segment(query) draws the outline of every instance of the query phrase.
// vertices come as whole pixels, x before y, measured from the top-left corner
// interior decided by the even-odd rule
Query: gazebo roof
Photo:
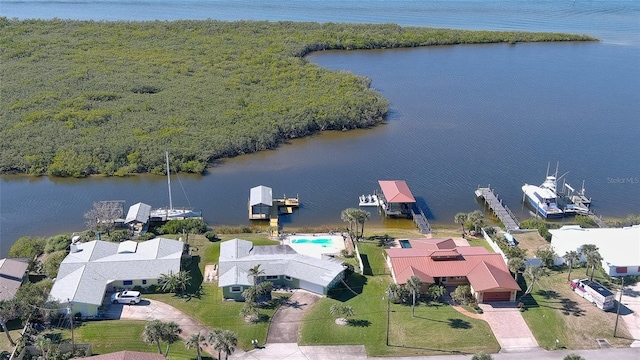
[[[385,198],[388,203],[415,203],[416,201],[409,188],[404,180],[391,180],[387,181],[381,180],[378,181]]]
[[[260,185],[250,189],[250,206],[258,205],[262,204],[263,205],[272,206],[273,202],[272,189],[268,187]]]

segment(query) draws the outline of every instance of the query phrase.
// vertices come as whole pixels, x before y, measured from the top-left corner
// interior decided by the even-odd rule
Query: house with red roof
[[[393,279],[396,284],[403,284],[412,276],[417,276],[424,283],[429,285],[434,284],[448,286],[470,285],[472,294],[478,303],[501,301],[515,301],[517,291],[521,289],[510,273],[501,255],[496,253],[491,253],[483,247],[477,246],[457,246],[453,239],[412,239],[410,240],[401,240],[402,248],[393,248],[385,250],[387,264],[391,271]]]

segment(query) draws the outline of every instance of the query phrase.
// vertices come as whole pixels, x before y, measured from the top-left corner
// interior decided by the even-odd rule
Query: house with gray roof
[[[344,267],[340,261],[329,257],[322,259],[315,258],[300,254],[287,245],[276,245],[254,246],[252,242],[240,239],[234,239],[221,243],[220,249],[218,286],[223,288],[223,298],[242,300],[241,294],[245,289],[254,285],[254,278],[248,274],[250,269],[258,265],[264,272],[257,281],[270,281],[279,286],[304,289],[325,296],[329,290],[337,285],[343,279]]]
[[[72,244],[69,253],[62,262],[59,269],[58,275],[50,293],[52,298],[66,304],[71,303],[73,313],[81,312],[84,317],[96,316],[106,293],[121,289],[129,289],[137,286],[144,287],[158,284],[158,280],[162,274],[179,273],[184,246],[183,242],[162,238],[156,238],[143,242],[126,241],[121,243],[116,243],[96,240],[85,243]]]
[[[27,277],[27,271],[29,259],[25,258],[7,258],[5,259],[0,259],[0,300],[9,300],[13,299],[19,288],[23,284]]]

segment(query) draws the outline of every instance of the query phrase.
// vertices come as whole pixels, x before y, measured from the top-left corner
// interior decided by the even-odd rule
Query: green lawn
[[[74,334],[77,343],[92,343],[92,354],[103,354],[125,350],[147,352],[157,352],[157,345],[148,345],[142,341],[142,333],[146,324],[144,321],[122,320],[109,320],[111,321],[90,322],[86,322],[81,326],[75,329]],[[186,350],[184,342],[180,340],[170,346],[169,359],[196,359],[196,353],[195,349]],[[70,339],[70,331],[64,331],[64,338]],[[162,351],[165,352],[166,346],[163,344]]]
[[[386,346],[387,312],[387,304],[385,293],[390,281],[389,275],[365,276],[355,274],[349,281],[349,285],[358,295],[346,290],[333,298],[323,298],[308,312],[301,327],[300,345],[325,345],[364,344],[369,356],[396,356],[446,354],[456,353],[497,352],[499,346],[489,327],[484,321],[468,318],[448,306],[428,306],[423,303],[416,307],[416,318],[411,318],[411,306],[391,304],[390,346]],[[385,273],[384,248],[377,245],[377,241],[362,241],[357,244],[361,253],[366,256],[367,262],[374,273]],[[354,308],[355,313],[350,326],[337,326],[329,312],[330,306],[341,302]]]

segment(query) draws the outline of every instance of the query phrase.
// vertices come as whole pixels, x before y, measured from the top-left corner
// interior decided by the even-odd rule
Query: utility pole
[[[69,304],[67,308],[67,312],[69,316],[71,331],[72,349],[72,353],[76,352],[75,351],[74,331],[74,320],[72,314],[72,309],[70,301]]]
[[[620,310],[623,292],[624,290],[624,277],[621,277],[622,285],[621,284],[620,294],[618,302],[616,318],[614,329],[613,337],[616,337],[616,333],[620,314]]]
[[[390,285],[387,289],[387,294],[386,292],[387,298],[387,317],[386,336],[386,345],[389,346],[389,341],[390,321],[390,304],[391,290]]]

